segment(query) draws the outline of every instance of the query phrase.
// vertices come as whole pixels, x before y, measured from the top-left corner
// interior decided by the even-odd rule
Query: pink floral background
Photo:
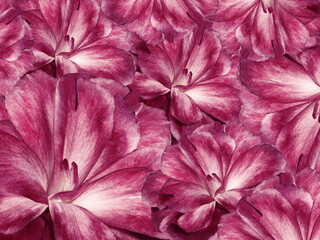
[[[320,0],[7,0],[1,0],[0,8],[0,240],[157,240],[320,240]]]

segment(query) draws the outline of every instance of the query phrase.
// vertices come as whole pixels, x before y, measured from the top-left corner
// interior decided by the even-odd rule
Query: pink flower
[[[269,181],[262,183],[256,190],[242,198],[238,204],[237,211],[231,214],[227,214],[222,217],[218,227],[216,239],[283,239],[306,240],[312,240],[319,239],[320,235],[319,214],[319,193],[314,191],[319,188],[319,173],[306,169],[294,177],[285,173]]]
[[[11,89],[11,88],[20,77],[30,70],[34,61],[34,58],[31,52],[27,50],[31,42],[31,32],[29,26],[20,13],[18,9],[14,8],[11,3],[11,1],[2,1],[0,4],[0,30],[1,28],[0,36],[0,84],[0,94],[5,95],[7,91]]]
[[[154,209],[154,218],[159,230],[165,233],[174,239],[186,239],[190,233],[196,239],[204,239],[205,234],[213,235],[221,213],[221,208],[232,212],[236,207],[237,203],[248,190],[263,181],[282,172],[285,166],[285,162],[280,152],[270,145],[260,143],[258,138],[252,137],[244,139],[236,146],[234,140],[224,132],[211,129],[211,124],[199,128],[181,140],[178,145],[167,147],[162,157],[160,171],[155,171],[147,177],[142,191],[144,200]],[[179,231],[181,236],[177,238]]]
[[[151,219],[151,210],[141,202],[141,188],[145,177],[152,168],[156,169],[163,151],[170,142],[169,126],[162,111],[139,104],[133,110],[123,101],[123,97],[128,93],[128,89],[116,81],[99,78],[91,79],[84,75],[68,75],[61,79],[57,80],[38,70],[37,72],[24,76],[6,97],[5,103],[10,119],[0,123],[0,172],[0,190],[0,234],[19,236],[28,233],[29,228],[37,229],[37,225],[42,230],[34,230],[28,238],[36,239],[39,233],[46,232],[53,228],[55,239],[117,239],[116,235],[124,238],[138,234],[162,238],[153,226]]]
[[[318,14],[310,9],[319,2],[316,0],[281,0],[277,1],[273,0],[225,0],[219,2],[219,8],[213,19],[224,24],[220,29],[224,40],[222,41],[227,41],[227,48],[236,50],[237,41],[243,50],[242,56],[254,59],[263,60],[269,58],[280,57],[285,54],[296,54],[306,47],[310,37],[309,32],[305,25],[318,18]]]
[[[205,24],[206,18],[214,14],[217,8],[218,1],[214,0],[210,1],[204,0],[192,0],[194,1],[178,0],[173,1],[167,0],[135,0],[131,1],[127,0],[100,0],[102,9],[108,18],[120,25],[128,25],[128,29],[135,32],[148,43],[157,43],[163,40],[162,33],[165,39],[171,42],[184,36],[197,27]]]
[[[82,1],[74,0],[59,0],[54,2],[48,1],[30,2],[21,6],[25,11],[24,13],[31,28],[34,42],[33,48],[33,52],[36,58],[36,63],[33,69],[38,69],[47,64],[55,61],[57,76],[62,76],[69,73],[85,72],[96,77],[104,77],[113,79],[127,85],[131,82],[134,75],[134,66],[131,56],[123,50],[118,48],[118,46],[110,35],[112,28],[112,23],[100,12],[100,7],[95,0]]]
[[[256,120],[258,129],[260,129],[264,140],[274,144],[281,151],[288,163],[287,168],[289,172],[294,173],[306,167],[319,170],[319,163],[318,159],[319,151],[319,97],[320,89],[319,85],[320,77],[318,66],[320,59],[320,48],[313,48],[302,53],[299,58],[293,59],[284,57],[274,61],[258,62],[254,62],[243,60],[240,65],[240,79],[242,82],[252,94],[244,92],[242,94],[244,105],[242,117],[248,125]],[[250,116],[246,114],[247,110],[262,114],[257,121],[255,117]]]
[[[181,40],[170,43],[166,41],[156,46],[152,45],[143,46],[139,49],[137,59],[137,64],[142,73],[137,73],[131,86],[133,90],[137,92],[143,99],[153,99],[167,94],[170,104],[169,106],[171,115],[184,124],[190,124],[199,122],[203,119],[203,115],[207,114],[223,122],[228,122],[237,118],[240,110],[241,104],[238,98],[238,90],[234,88],[233,83],[237,77],[230,73],[231,61],[229,57],[222,49],[220,42],[212,32],[199,30]]]

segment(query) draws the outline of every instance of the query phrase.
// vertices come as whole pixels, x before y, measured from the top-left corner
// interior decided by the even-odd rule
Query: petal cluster
[[[62,240],[77,239],[132,240],[205,240],[272,239],[315,240],[320,238],[319,224],[320,138],[320,0],[58,0],[9,0],[0,3],[0,239]]]

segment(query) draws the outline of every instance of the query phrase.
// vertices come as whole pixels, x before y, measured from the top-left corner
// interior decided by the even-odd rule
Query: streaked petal
[[[98,159],[105,146],[107,140],[110,138],[113,126],[114,100],[110,93],[105,89],[79,75],[69,75],[58,82],[55,100],[54,130],[55,134],[54,142],[55,148],[55,166],[53,180],[51,181],[50,192],[72,190],[67,187],[69,181],[74,182],[75,185],[82,182]],[[63,162],[78,168],[74,174],[76,174],[75,179],[64,179],[63,173],[61,169]]]
[[[114,47],[106,46],[94,46],[72,52],[71,54],[67,54],[61,55],[68,59],[76,64],[83,70],[95,77],[100,77],[109,78],[120,82],[125,85],[130,84],[133,78],[134,74],[134,68],[132,59],[130,55],[124,51]],[[64,74],[70,73],[72,72],[65,70],[67,71],[63,71]],[[63,68],[64,66],[63,64],[57,67]]]
[[[67,203],[62,203],[55,201],[50,201],[50,211],[54,224],[54,230],[55,238],[62,239],[94,239],[113,240],[117,239],[109,228],[95,216],[87,210],[75,205]]]
[[[171,98],[170,111],[173,116],[180,121],[185,124],[190,124],[198,122],[202,119],[202,113],[201,111],[195,102],[187,95],[183,92],[175,88],[173,88],[171,92]]]
[[[238,209],[237,211],[244,220],[264,239],[293,239],[302,240],[300,229],[297,221],[293,207],[291,205],[280,193],[273,189],[267,189],[269,190],[264,190],[246,197],[239,202]]]
[[[223,1],[219,1],[218,9],[216,13],[213,18],[216,20],[221,21],[228,21],[233,20],[240,17],[246,13],[256,4],[257,4],[257,0],[244,0],[246,1],[240,0],[225,0]]]
[[[171,143],[171,135],[169,123],[167,119],[165,111],[161,109],[153,108],[144,104],[138,103],[140,104],[135,105],[134,108],[137,120],[139,125],[140,131],[140,139],[137,148],[152,147],[158,147],[164,149]]]
[[[208,227],[212,220],[213,214],[215,207],[215,202],[212,202],[208,204],[204,204],[193,211],[185,214],[178,219],[178,223],[180,227],[184,229],[187,232],[193,232],[198,231],[207,227]]]
[[[281,153],[270,145],[265,144],[261,144],[254,147],[241,154],[231,167],[225,179],[225,191],[238,188],[249,188],[254,186],[270,177],[274,176],[278,174],[283,171],[286,163],[281,154]]]
[[[30,199],[24,197],[18,196],[0,196],[0,233],[5,234],[12,234],[24,228],[28,224],[41,215],[48,206],[45,204],[35,202]]]
[[[280,150],[287,161],[287,169],[293,173],[294,172],[304,168],[306,166],[314,168],[320,166],[317,157],[317,152],[310,153],[313,146],[317,146],[317,137],[319,130],[319,125],[318,118],[314,118],[313,115],[317,106],[316,107],[315,103],[309,105],[305,104],[301,110],[287,125],[283,127],[277,138],[276,145]],[[314,154],[312,159],[308,160],[309,154]]]
[[[151,1],[149,0],[135,0],[131,1],[127,0],[123,0],[119,1],[115,0],[103,0],[102,3],[102,9],[108,18],[109,18],[118,24],[127,24],[132,22],[135,20],[144,13],[144,12],[148,7]]]
[[[240,111],[241,105],[240,101],[238,97],[238,90],[235,89],[227,85],[215,83],[210,83],[206,84],[195,84],[190,86],[185,92],[198,106],[201,110],[214,117],[224,122],[228,122],[238,117]]]
[[[151,220],[151,212],[150,208],[143,204],[141,200],[141,189],[145,176],[150,172],[142,168],[133,168],[129,169],[116,171],[96,181],[89,184],[86,188],[72,203],[85,208],[88,210],[100,219],[106,224],[110,226],[156,237],[162,235],[156,231]]]
[[[53,127],[54,105],[54,96],[56,81],[57,80],[41,71],[38,71],[25,76],[22,80],[21,79],[18,83],[6,97],[6,106],[11,120],[19,132],[24,141],[25,141],[38,156],[38,158],[42,161],[48,172],[51,171],[53,164],[52,154],[53,154],[52,144],[53,140]]]
[[[299,65],[284,57],[280,59],[272,61],[261,62],[241,61],[240,66],[240,81],[253,93],[266,100],[285,103],[296,102],[311,98],[316,94],[320,92],[320,88],[314,82],[304,69]],[[273,90],[269,91],[271,87]]]

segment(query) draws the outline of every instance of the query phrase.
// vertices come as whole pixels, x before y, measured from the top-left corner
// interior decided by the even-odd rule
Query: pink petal
[[[130,55],[122,50],[113,47],[107,46],[94,46],[72,52],[71,54],[61,55],[73,62],[83,70],[95,77],[99,77],[110,78],[119,81],[123,84],[127,85],[131,83],[134,75],[134,68],[132,59]],[[63,63],[57,67],[64,69],[64,65]],[[65,74],[70,73],[71,71],[66,70],[62,72]]]
[[[178,145],[173,145],[175,146],[170,146],[166,148],[165,152],[163,154],[161,165],[161,171],[166,175],[171,178],[178,180],[182,182],[187,182],[197,184],[201,181],[201,176],[199,176],[196,171],[195,173],[194,167],[191,159],[187,157],[185,153]]]
[[[5,106],[5,97],[2,95],[0,95],[0,120],[10,119],[9,118],[9,116],[7,110]]]
[[[128,87],[125,86],[119,82],[116,81],[111,79],[101,78],[91,78],[90,81],[96,83],[101,86],[108,90],[111,94],[111,95],[115,96],[117,95],[123,98],[124,98],[128,95],[130,91]]]
[[[132,1],[124,0],[119,1],[115,0],[103,0],[102,3],[102,9],[106,15],[110,19],[118,24],[127,24],[132,22],[144,13],[148,7],[151,2],[150,0],[136,0]]]
[[[153,79],[148,78],[146,75],[140,73],[136,73],[135,77],[132,84],[130,86],[133,90],[138,92],[140,96],[146,99],[151,99],[158,96],[163,95],[169,92],[171,90],[170,89],[166,87],[159,82]]]
[[[207,17],[214,15],[214,14],[217,10],[218,6],[218,1],[204,0],[192,0],[193,3],[201,12],[203,14]]]
[[[238,90],[235,89],[227,85],[215,83],[209,83],[205,84],[195,84],[190,86],[185,92],[198,106],[201,110],[223,122],[228,122],[238,117],[241,108],[241,104],[238,98]]]
[[[95,216],[87,210],[75,205],[67,203],[62,203],[55,201],[51,201],[49,207],[50,205],[50,212],[53,220],[54,226],[54,232],[55,238],[62,239],[94,239],[115,240],[117,239],[109,228]]]
[[[315,94],[319,93],[320,89],[313,81],[301,66],[286,58],[282,57],[281,59],[273,61],[260,62],[242,61],[240,64],[240,79],[245,86],[253,93],[266,100],[285,103],[295,102],[312,98]],[[274,91],[268,91],[271,87]]]
[[[138,167],[145,168],[153,168],[157,169],[158,166],[161,159],[161,156],[163,152],[163,149],[151,147],[144,147],[146,148],[137,149],[134,151],[127,154],[122,158],[113,163],[114,164],[109,163],[107,163],[112,165],[107,167],[103,166],[101,167],[98,162],[95,166],[96,169],[97,167],[97,172],[95,173],[90,174],[88,178],[92,175],[92,179],[90,179],[90,182],[98,179],[112,172],[123,169],[130,168],[134,168]],[[104,161],[108,162],[106,154]],[[157,167],[152,167],[155,165]]]
[[[298,239],[302,240],[300,229],[296,218],[294,210],[290,203],[285,199],[284,199],[280,193],[273,189],[268,190],[263,190],[256,194],[253,194],[243,199],[239,203],[238,208],[238,212],[243,219],[264,239]]]
[[[138,124],[133,111],[120,97],[116,96],[114,99],[115,107],[113,119],[113,127],[111,136],[108,140],[107,144],[105,145],[104,149],[96,163],[88,175],[87,179],[93,178],[96,179],[100,177],[105,175],[110,172],[109,166],[116,162],[123,157],[136,149],[140,140],[140,133]],[[142,166],[147,168],[149,166]]]
[[[160,189],[161,189],[164,184],[168,179],[169,178],[159,170],[149,174],[146,178],[142,189],[141,191],[142,195],[142,201],[148,205],[152,207],[157,207],[158,198]]]
[[[0,162],[1,166],[0,183],[1,181],[0,190],[4,193],[6,192],[29,198],[36,202],[47,203],[47,197],[46,193],[48,181],[46,172],[41,162],[28,146],[16,136],[10,135],[11,132],[3,132],[3,125],[6,122],[1,122],[0,141],[1,139],[0,154]]]
[[[210,195],[207,189],[197,184],[190,183],[186,182],[179,182],[172,179],[169,179],[164,185],[161,189],[159,193],[159,200],[158,204],[161,208],[166,206],[170,209],[177,212],[183,213],[187,213],[193,211],[206,204],[213,202],[214,200]]]
[[[313,206],[314,202],[310,194],[304,190],[295,186],[291,185],[279,185],[275,187],[282,195],[289,202],[293,208],[295,212],[295,215],[297,219],[302,236],[303,239],[307,239],[303,236],[307,236],[309,228],[309,224],[308,219],[310,218],[311,210]]]
[[[180,227],[184,229],[187,232],[193,232],[198,231],[205,228],[211,223],[215,205],[215,201],[211,203],[202,205],[195,210],[191,212],[185,214],[178,219],[178,223]]]
[[[261,236],[256,231],[256,229],[252,228],[235,212],[236,213],[227,214],[223,215],[219,224],[217,235],[218,236],[217,240],[227,239],[230,240],[239,240],[237,239],[246,240],[261,240]],[[271,240],[270,236],[269,238],[262,238]],[[212,239],[215,240],[215,238]]]
[[[93,0],[88,0],[84,1],[70,1],[70,5],[73,5],[73,9],[68,10],[72,11],[72,15],[68,24],[68,28],[66,33],[70,39],[74,38],[74,47],[77,48],[88,36],[88,35],[92,33],[98,21],[100,10],[99,5]],[[64,11],[63,7],[60,11]]]
[[[183,32],[192,29],[196,27],[196,23],[188,16],[188,12],[191,15],[192,11],[189,7],[184,0],[177,0],[173,2],[174,1],[166,0],[161,0],[165,18],[172,26],[175,30],[179,32]]]
[[[85,79],[78,75],[69,75],[58,82],[56,96],[54,122],[55,137],[54,141],[55,149],[55,161],[54,178],[50,187],[50,193],[58,191],[69,190],[67,186],[70,181],[76,185],[82,182],[96,162],[112,132],[113,124],[114,100],[110,93],[105,89]],[[75,179],[66,179],[61,169],[63,162],[78,168],[74,174]]]
[[[257,5],[257,0],[244,0],[246,1],[238,0],[227,0],[223,1],[219,1],[218,9],[216,13],[213,18],[216,20],[221,21],[228,21],[233,20],[242,16],[248,12],[256,3]]]
[[[318,154],[316,152],[310,153],[313,146],[317,147],[317,137],[319,130],[319,124],[318,119],[313,117],[313,113],[317,106],[314,104],[305,104],[303,109],[283,128],[278,136],[277,140],[276,145],[281,151],[287,161],[287,168],[290,172],[294,172],[304,168],[305,166],[309,166],[313,168],[318,167],[319,164],[316,155],[314,155],[312,159],[308,160],[309,154]]]
[[[272,10],[276,13],[268,13],[270,12],[265,13],[265,11],[269,11],[269,9],[265,10],[266,7],[264,2],[260,2],[256,8],[254,20],[251,29],[247,29],[250,33],[249,37],[251,37],[252,45],[253,50],[256,54],[268,57],[279,56],[283,55],[284,51],[283,46],[281,45],[276,37],[275,26],[276,24],[274,14],[277,14],[275,9]],[[271,7],[275,8],[275,3],[270,3]],[[262,28],[264,31],[262,32]]]
[[[25,23],[23,19],[19,14],[16,9],[11,8],[4,13],[6,14],[1,14],[0,19],[0,40],[1,48],[5,48],[10,46],[22,39],[24,36],[25,38],[26,30]]]
[[[278,174],[283,171],[285,166],[285,162],[280,152],[278,151],[270,145],[265,144],[261,144],[254,147],[241,154],[231,167],[224,181],[225,183],[225,190],[235,189],[240,188],[249,188],[254,186],[270,177],[274,176]]]
[[[202,119],[202,113],[198,106],[197,105],[188,95],[181,91],[175,88],[173,88],[171,92],[171,100],[170,111],[173,116],[180,121],[185,124],[190,124],[198,122]]]
[[[140,67],[142,72],[147,78],[155,80],[160,84],[169,89],[171,88],[171,82],[173,81],[175,74],[174,64],[171,58],[170,53],[179,55],[177,49],[170,49],[166,51],[162,48],[160,46],[156,46],[148,45],[148,49],[141,48],[138,52],[138,63]],[[137,82],[136,85],[141,85],[141,82]],[[174,46],[176,44],[171,44]],[[155,97],[159,95],[155,95]]]
[[[47,207],[47,205],[41,203],[35,202],[27,198],[19,196],[11,196],[0,196],[0,233],[5,234],[12,234],[24,228],[28,224],[42,214]]]
[[[269,142],[273,144],[276,144],[277,138],[279,135],[282,129],[286,127],[297,115],[305,109],[306,105],[305,102],[294,107],[289,108],[284,110],[268,114],[264,117],[261,123],[261,133],[264,139]]]
[[[163,149],[167,147],[171,142],[171,135],[169,123],[166,116],[164,111],[161,109],[156,109],[140,103],[134,106],[136,117],[139,125],[140,131],[140,140],[137,148],[152,147],[158,147]]]
[[[279,16],[275,19],[275,23],[277,38],[278,41],[282,43],[285,49],[286,53],[296,54],[300,52],[306,45],[309,38],[309,33],[305,26],[299,21],[296,17],[289,14],[284,10],[280,8],[279,9]]]
[[[320,48],[314,48],[303,52],[304,53],[300,55],[300,57],[302,64],[314,81],[317,85],[320,85],[320,71],[317,67],[317,64],[320,60]]]
[[[42,215],[37,218],[24,227],[22,230],[14,234],[6,235],[4,235],[0,234],[0,238],[4,240],[13,240],[29,238],[30,239],[40,239],[42,238],[48,240],[54,240],[54,237],[49,225],[48,224],[47,220]]]
[[[320,189],[320,175],[318,171],[309,169],[310,168],[306,168],[300,172],[296,175],[295,176],[295,185],[305,190],[310,194],[314,201],[315,200],[316,200],[318,196]]]
[[[55,79],[41,71],[38,71],[25,76],[22,80],[21,79],[18,83],[6,97],[6,106],[11,120],[19,132],[24,141],[25,141],[38,156],[38,158],[42,161],[48,172],[51,172],[53,164],[52,156],[53,152],[52,145],[54,105],[54,95],[56,83]]]
[[[151,210],[141,202],[141,189],[144,179],[149,172],[142,168],[131,168],[133,169],[128,169],[116,171],[96,181],[89,184],[87,188],[72,202],[75,204],[88,210],[109,226],[144,234],[156,237],[161,237],[161,234],[154,229],[151,219]]]

